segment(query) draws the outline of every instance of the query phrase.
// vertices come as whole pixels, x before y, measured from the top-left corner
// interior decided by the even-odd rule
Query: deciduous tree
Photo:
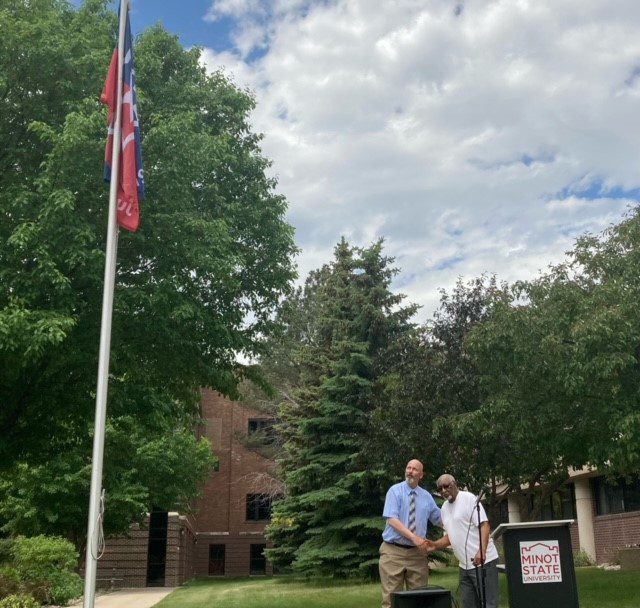
[[[198,416],[199,388],[206,386],[236,397],[238,383],[251,371],[236,362],[237,355],[256,356],[274,327],[273,313],[294,277],[292,228],[284,220],[286,202],[266,173],[269,162],[260,152],[260,136],[252,132],[248,120],[255,101],[220,73],[208,75],[200,63],[200,49],[185,50],[176,38],[157,26],[139,36],[135,49],[147,196],[138,233],[120,232],[112,334],[105,475],[107,491],[107,523],[114,530],[152,506],[184,505],[211,462],[210,450],[188,440]],[[11,531],[40,529],[70,535],[87,519],[80,508],[69,522],[64,507],[85,504],[95,393],[108,191],[101,178],[106,118],[98,99],[115,41],[116,19],[103,0],[88,0],[77,10],[62,0],[0,0],[3,34],[0,40],[0,215],[0,464],[5,482],[0,497],[0,510]],[[15,502],[17,483],[42,481],[49,475],[57,487],[49,493],[33,488],[33,501]],[[44,497],[59,524],[33,514]],[[178,452],[194,467],[176,472]]]
[[[385,458],[387,468],[400,471],[411,457],[421,458],[425,465],[425,484],[432,489],[437,477],[444,472],[452,473],[460,482],[472,489],[481,488],[492,476],[492,462],[491,445],[486,439],[492,427],[482,427],[467,435],[463,442],[451,434],[451,427],[462,417],[474,414],[483,403],[483,395],[479,382],[477,366],[469,352],[467,341],[473,329],[489,318],[493,309],[502,302],[509,302],[507,286],[499,284],[495,278],[483,276],[468,282],[459,280],[451,292],[442,291],[440,305],[429,322],[418,328],[396,344],[393,358],[393,369],[387,378],[386,389],[387,402],[376,410],[376,452]]]

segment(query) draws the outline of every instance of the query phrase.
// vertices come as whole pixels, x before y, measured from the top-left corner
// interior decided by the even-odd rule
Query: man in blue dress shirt
[[[426,586],[428,581],[428,546],[426,539],[428,522],[438,526],[442,526],[440,510],[437,506],[431,494],[418,485],[424,474],[422,462],[414,459],[407,464],[405,471],[405,481],[394,485],[387,491],[383,514],[386,519],[386,525],[382,535],[383,540],[380,550],[379,570],[382,588],[382,608],[389,608],[391,604],[391,593],[407,589],[414,589]]]

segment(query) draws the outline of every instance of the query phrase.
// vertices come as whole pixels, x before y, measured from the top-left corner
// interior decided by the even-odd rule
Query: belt
[[[389,541],[384,541],[388,544],[405,549],[411,549],[416,547],[413,545],[407,545]]]

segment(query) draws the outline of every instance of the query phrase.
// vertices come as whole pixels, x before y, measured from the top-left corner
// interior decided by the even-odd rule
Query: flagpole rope
[[[97,537],[96,547],[97,551],[97,555],[94,554],[92,545],[91,549],[92,557],[97,561],[103,557],[106,545],[105,541],[103,521],[104,523],[105,499],[105,490],[102,489],[100,500],[99,512],[96,521],[96,526],[93,534]]]

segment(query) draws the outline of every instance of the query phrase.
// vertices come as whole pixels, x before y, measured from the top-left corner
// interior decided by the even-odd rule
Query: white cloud
[[[262,16],[267,13],[260,0],[215,0],[204,17],[205,21],[216,21],[224,17],[231,17],[237,19],[241,19],[258,15]]]
[[[469,0],[456,4],[446,0],[401,0],[379,3],[363,0],[316,1],[280,0],[271,4],[236,0],[215,1],[210,14],[237,18],[236,52],[217,55],[209,51],[202,57],[211,70],[223,64],[240,85],[254,89],[259,103],[253,118],[255,128],[265,133],[264,151],[274,162],[273,170],[290,204],[290,219],[296,227],[302,274],[328,260],[341,234],[362,246],[383,235],[403,272],[396,285],[414,301],[425,305],[422,318],[431,315],[439,287],[451,287],[459,275],[469,279],[483,272],[495,272],[503,279],[527,278],[561,258],[581,231],[597,232],[621,217],[630,202],[619,193],[640,188],[640,125],[640,4],[634,0]],[[247,61],[252,51],[263,48],[258,60]]]

